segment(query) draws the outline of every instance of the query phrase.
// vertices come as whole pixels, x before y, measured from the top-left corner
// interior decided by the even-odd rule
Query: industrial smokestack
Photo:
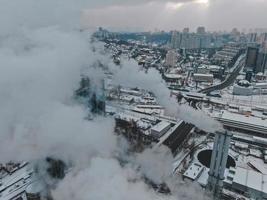
[[[227,131],[217,131],[215,137],[212,154],[210,167],[209,174],[208,184],[207,188],[212,192],[215,197],[219,197],[221,193],[223,185],[224,175],[225,170],[227,162],[230,143],[231,137],[232,137],[232,133]]]

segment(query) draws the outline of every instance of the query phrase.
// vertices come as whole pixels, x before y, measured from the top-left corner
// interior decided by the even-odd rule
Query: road
[[[245,56],[244,54],[240,56],[236,62],[233,70],[222,83],[203,89],[198,92],[203,93],[209,93],[216,90],[221,90],[229,86],[234,83],[234,82],[239,74],[239,73],[244,66],[245,64]]]

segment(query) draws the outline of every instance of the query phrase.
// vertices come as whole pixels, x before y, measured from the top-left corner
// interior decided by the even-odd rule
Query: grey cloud
[[[181,29],[185,27],[189,27],[194,30],[197,26],[202,25],[206,26],[210,30],[230,30],[234,27],[240,28],[255,28],[259,27],[266,28],[265,18],[267,17],[265,10],[267,9],[267,2],[263,0],[209,0],[208,4],[194,3],[198,1],[186,1],[187,3],[176,9],[166,9],[166,5],[168,1],[164,2],[160,1],[152,3],[144,3],[137,5],[127,5],[127,4],[115,7],[107,6],[104,8],[91,9],[87,14],[86,22],[88,26],[102,26],[124,30],[129,27],[138,28],[144,30],[153,30],[156,28],[168,30]],[[178,1],[170,1],[173,2],[180,2]]]
[[[133,0],[135,1],[131,0],[107,0],[103,1],[99,1],[95,2],[95,5],[101,5],[103,6],[114,5],[112,6],[117,5],[135,5],[139,4],[156,3],[161,3],[172,2],[176,3],[183,2],[188,2],[197,1],[195,0]]]

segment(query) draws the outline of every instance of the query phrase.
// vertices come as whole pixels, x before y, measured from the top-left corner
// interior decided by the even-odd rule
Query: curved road
[[[245,56],[243,53],[238,59],[235,64],[235,66],[233,70],[227,78],[221,83],[217,85],[212,86],[201,90],[198,92],[203,93],[209,93],[216,90],[221,90],[231,85],[236,79],[239,74],[239,73],[244,66],[245,64]]]

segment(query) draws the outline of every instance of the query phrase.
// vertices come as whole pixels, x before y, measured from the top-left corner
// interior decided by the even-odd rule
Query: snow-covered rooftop
[[[267,119],[265,119],[257,117],[245,115],[224,111],[223,113],[219,114],[216,118],[224,124],[224,125],[233,127],[238,128],[245,129],[249,131],[252,131],[264,134],[267,134]]]
[[[264,193],[265,197],[267,194],[267,176],[252,170],[247,169],[239,167],[237,167],[235,171],[235,175],[233,180],[233,184],[241,185],[242,186],[246,187],[251,190],[251,189],[256,191]]]
[[[194,180],[200,176],[204,169],[205,168],[201,165],[197,163],[192,163],[189,167],[185,172],[183,175],[185,177],[190,178],[188,179]]]
[[[160,122],[151,128],[151,130],[158,132],[161,132],[168,127],[170,127],[171,123],[168,122],[163,120],[163,121]]]

